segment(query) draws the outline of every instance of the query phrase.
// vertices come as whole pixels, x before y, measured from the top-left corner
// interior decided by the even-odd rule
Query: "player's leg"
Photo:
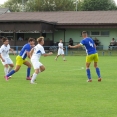
[[[6,75],[6,79],[10,78],[8,77],[11,76],[18,71],[19,71],[20,68],[23,63],[23,59],[21,57],[17,56],[16,59],[16,65],[15,69],[11,71]]]
[[[62,54],[63,60],[64,61],[66,61],[64,54]]]
[[[92,60],[92,56],[90,55],[89,54],[86,58],[86,71],[88,79],[87,82],[92,82],[90,69],[90,65]]]
[[[8,63],[9,67],[8,73],[12,71],[10,70],[12,70],[14,66],[13,61],[9,58],[7,58]]]
[[[14,64],[9,64],[8,72],[9,74],[12,70],[14,66]],[[10,79],[12,76],[9,76]]]
[[[40,67],[40,72],[46,71],[45,70],[45,68],[42,64]]]
[[[3,62],[1,61],[4,67],[4,71],[5,75],[6,76],[8,72],[8,67],[7,60],[8,59],[4,58],[5,62]]]
[[[58,53],[56,57],[55,58],[56,61],[57,59],[60,55],[60,50],[58,50]]]
[[[8,74],[10,72],[11,72],[14,66],[14,64],[9,64]]]
[[[24,61],[26,62],[22,63],[28,67],[27,70],[27,78],[25,79],[30,80],[31,80],[30,74],[31,70],[31,66],[30,62],[26,61]]]
[[[35,69],[35,71],[32,76],[30,84],[31,83],[32,84],[36,84],[35,81],[37,76],[40,72],[40,71],[39,67],[38,69]]]
[[[35,82],[37,75],[45,70],[45,68],[42,63],[41,63],[38,61],[31,61],[35,71],[32,76],[31,83],[31,84],[35,84]]]
[[[95,54],[94,59],[94,67],[95,67],[98,78],[98,81],[101,81],[101,77],[100,70],[97,64],[99,59],[98,56],[98,54]]]
[[[58,55],[55,57],[55,60],[57,60],[60,55],[56,54]]]
[[[8,74],[8,70],[9,70],[8,64],[5,64],[4,66],[4,70],[5,76]]]
[[[6,79],[7,79],[11,76],[18,71],[19,71],[19,70],[21,66],[22,65],[16,65],[14,70],[12,70],[6,75]]]
[[[31,81],[31,84],[35,84],[35,82],[37,75],[45,70],[45,67],[44,66],[40,66],[40,68],[39,69],[35,69],[35,73],[34,71]]]
[[[64,54],[64,52],[65,51],[61,50],[61,54],[63,58],[63,61],[66,61]]]

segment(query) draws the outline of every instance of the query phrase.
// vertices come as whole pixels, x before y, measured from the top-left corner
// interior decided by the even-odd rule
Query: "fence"
[[[56,53],[58,49],[58,46],[44,46],[45,51],[48,52],[52,52]],[[16,54],[20,54],[19,53],[23,46],[11,46],[11,48],[13,48],[15,50]],[[65,55],[69,54],[67,53],[68,49],[68,46],[64,46],[65,50]]]
[[[64,49],[65,55],[75,55],[73,56],[77,55],[82,56],[82,55],[86,55],[85,48],[82,47],[82,48],[71,49],[67,47],[69,46],[64,46]],[[108,50],[103,50],[102,46],[100,49],[99,45],[97,48],[98,54],[103,56],[110,55],[108,56],[117,55],[117,47],[113,46],[115,47],[112,47]],[[52,52],[56,54],[57,54],[58,46],[44,46],[45,51],[48,52]],[[22,46],[11,46],[11,48],[13,48],[16,52],[16,54],[19,54],[20,50],[21,50]]]

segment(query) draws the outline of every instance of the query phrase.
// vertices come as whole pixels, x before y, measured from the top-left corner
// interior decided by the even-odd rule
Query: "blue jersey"
[[[30,52],[31,48],[30,44],[25,44],[21,50],[19,55],[24,59],[27,57],[27,52]]]
[[[88,37],[84,39],[79,43],[85,46],[86,51],[87,55],[89,55],[97,53],[94,42],[90,37]]]

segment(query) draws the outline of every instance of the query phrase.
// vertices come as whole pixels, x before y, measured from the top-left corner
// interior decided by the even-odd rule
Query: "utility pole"
[[[76,11],[78,11],[78,7],[77,9],[78,5],[78,0],[76,0]]]
[[[22,0],[22,12],[24,12],[24,0]]]

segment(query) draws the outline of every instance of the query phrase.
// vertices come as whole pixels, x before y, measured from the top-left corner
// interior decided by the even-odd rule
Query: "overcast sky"
[[[8,1],[6,0],[0,0],[0,4],[4,4],[5,1]],[[117,0],[114,0],[116,3],[117,5]]]

